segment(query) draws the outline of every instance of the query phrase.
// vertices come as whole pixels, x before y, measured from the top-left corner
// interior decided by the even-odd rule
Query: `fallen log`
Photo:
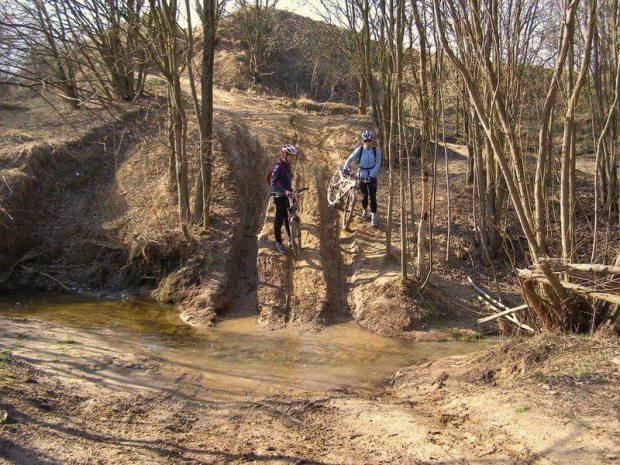
[[[620,296],[612,293],[598,291],[579,284],[573,283],[563,280],[559,280],[563,287],[576,293],[583,294],[593,298],[602,300],[614,304],[620,305]],[[528,269],[518,269],[517,272],[520,277],[530,280],[545,284],[550,284],[546,276]]]
[[[543,258],[538,261],[548,263],[553,270],[558,272],[577,271],[586,272],[596,274],[606,274],[611,275],[620,274],[620,266],[607,265],[601,264],[590,264],[572,263],[564,262],[560,259],[554,258]]]

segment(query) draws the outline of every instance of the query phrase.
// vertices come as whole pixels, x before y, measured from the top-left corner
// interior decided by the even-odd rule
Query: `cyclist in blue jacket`
[[[367,222],[370,218],[372,227],[378,227],[377,208],[376,194],[377,190],[377,178],[381,162],[381,150],[377,147],[373,146],[374,134],[371,130],[364,130],[361,135],[363,145],[357,148],[348,158],[344,166],[344,173],[348,175],[350,172],[351,164],[356,160],[358,164],[358,170],[357,175],[360,181],[360,190],[362,194],[362,220]],[[370,197],[370,207],[371,217],[367,211]]]
[[[284,223],[289,239],[290,246],[290,228],[288,220],[288,211],[287,213],[288,202],[287,195],[293,191],[292,184],[293,173],[290,163],[290,159],[296,157],[298,154],[297,148],[291,144],[284,144],[281,149],[282,155],[276,162],[272,169],[270,186],[274,194],[273,199],[276,210],[274,222],[274,231],[276,243],[276,249],[281,253],[285,253],[281,234],[282,224]]]

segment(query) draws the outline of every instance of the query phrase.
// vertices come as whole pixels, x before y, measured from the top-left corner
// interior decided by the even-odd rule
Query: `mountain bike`
[[[301,220],[299,215],[300,209],[299,200],[300,196],[303,192],[308,190],[308,188],[300,188],[295,190],[288,194],[287,195],[288,205],[287,209],[290,232],[290,238],[294,257],[299,258],[302,252],[301,233]],[[271,193],[270,196],[275,196],[275,193]]]
[[[349,174],[345,174],[341,167],[337,167],[329,183],[327,196],[329,205],[333,207],[344,199],[344,212],[342,222],[342,227],[347,228],[352,218],[360,183],[359,177]]]

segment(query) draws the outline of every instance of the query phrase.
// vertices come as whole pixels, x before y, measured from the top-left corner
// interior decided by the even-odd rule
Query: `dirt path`
[[[283,257],[274,250],[273,233],[273,203],[268,202],[266,218],[258,238],[258,304],[261,326],[275,330],[290,324],[300,330],[317,330],[327,323],[351,315],[363,326],[382,335],[421,340],[435,340],[451,338],[472,322],[471,314],[466,315],[468,289],[429,286],[423,296],[416,294],[415,283],[403,284],[400,278],[399,251],[399,231],[396,223],[392,235],[392,260],[385,260],[385,247],[387,192],[387,176],[384,170],[380,175],[378,197],[380,225],[378,229],[361,220],[359,199],[350,226],[346,229],[341,228],[341,211],[327,206],[326,189],[335,167],[343,164],[347,156],[358,146],[358,132],[369,124],[368,119],[360,116],[328,116],[288,111],[288,118],[281,114],[271,120],[271,130],[278,131],[279,140],[296,143],[302,155],[294,166],[294,186],[310,188],[304,196],[302,212],[304,255],[295,261],[290,253]],[[455,300],[463,307],[454,306]]]
[[[343,295],[346,290],[342,281],[338,248],[338,214],[327,207],[326,188],[333,166],[325,155],[323,147],[329,127],[329,121],[325,117],[295,113],[288,119],[289,129],[285,136],[299,147],[302,156],[294,166],[294,186],[308,188],[303,197],[301,214],[303,255],[295,260],[290,253],[285,257],[280,257],[274,249],[273,234],[273,203],[269,204],[265,223],[259,237],[260,248],[258,257],[260,282],[258,291],[262,322],[267,328],[276,329],[289,324],[301,330],[318,330],[326,323],[347,314],[346,299]]]

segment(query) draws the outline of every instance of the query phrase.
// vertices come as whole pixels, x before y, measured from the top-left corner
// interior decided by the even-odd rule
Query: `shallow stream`
[[[247,395],[290,394],[301,391],[321,391],[329,389],[368,389],[383,381],[399,369],[415,362],[472,352],[484,348],[489,341],[410,342],[382,337],[363,329],[354,321],[330,325],[326,330],[316,333],[299,333],[289,330],[271,332],[260,330],[255,317],[236,317],[223,320],[214,329],[199,331],[182,323],[172,306],[157,303],[149,299],[135,298],[120,300],[85,295],[49,294],[0,297],[0,316],[28,318],[69,327],[91,334],[103,336],[109,343],[122,349],[157,358],[179,369],[200,374],[200,385],[214,398],[231,398]]]

